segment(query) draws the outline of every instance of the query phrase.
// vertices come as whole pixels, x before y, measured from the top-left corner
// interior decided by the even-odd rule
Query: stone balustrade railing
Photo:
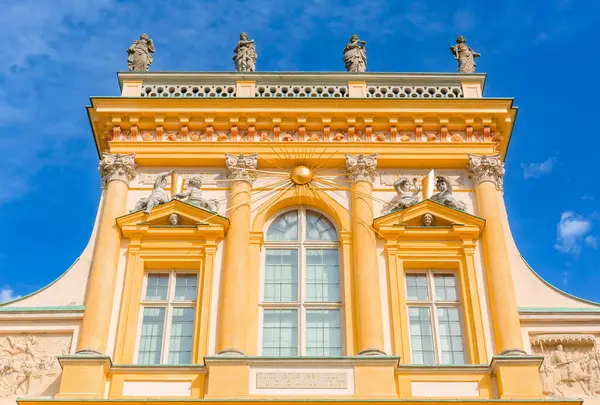
[[[156,72],[126,72],[118,74],[123,96],[130,97],[163,98],[221,98],[244,97],[271,98],[482,98],[485,74],[448,74],[438,73],[426,74],[404,73],[362,73],[358,74],[305,72],[301,73],[233,73],[226,72],[208,73],[176,72],[172,73]]]

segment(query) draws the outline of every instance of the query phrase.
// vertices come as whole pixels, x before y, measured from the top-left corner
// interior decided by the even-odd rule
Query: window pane
[[[311,211],[307,211],[306,218],[306,239],[310,241],[338,241],[337,233],[332,223],[321,214]]]
[[[435,295],[435,299],[443,301],[457,301],[456,285],[455,280],[455,276],[452,274],[434,274]]]
[[[289,211],[276,218],[270,226],[267,232],[266,239],[268,241],[294,241],[298,240],[298,211]]]
[[[262,356],[298,356],[298,315],[297,310],[293,309],[287,310],[264,310]]]
[[[168,364],[191,364],[192,359],[191,357],[195,308],[173,308],[170,336]]]
[[[196,274],[177,274],[176,277],[175,300],[181,300],[196,301],[197,295],[197,278]]]
[[[295,249],[266,249],[266,256],[265,278],[264,291],[264,302],[294,302],[298,300],[298,251]]]
[[[431,324],[431,316],[429,308],[425,307],[409,307],[409,317],[411,341],[412,360],[413,364],[420,364],[431,365],[435,364],[435,360],[433,338]]]
[[[138,364],[160,364],[161,358],[161,350],[164,330],[165,308],[152,308],[146,307],[143,312],[142,329],[140,339],[140,344],[138,356]]]
[[[146,300],[166,300],[167,298],[168,285],[169,279],[169,275],[165,273],[157,273],[153,274],[148,274],[147,279],[147,285],[145,297]]]
[[[427,276],[424,274],[406,274],[407,296],[407,300],[429,300],[429,295],[427,281]]]
[[[306,334],[307,338],[306,345],[306,354],[309,356],[341,356],[341,339],[340,314],[340,310],[306,310]]]
[[[340,301],[339,294],[338,252],[337,249],[306,249],[306,296],[307,301],[316,302],[336,302]]]
[[[437,308],[440,336],[440,340],[442,352],[442,364],[465,364],[461,327],[459,319],[459,308]]]

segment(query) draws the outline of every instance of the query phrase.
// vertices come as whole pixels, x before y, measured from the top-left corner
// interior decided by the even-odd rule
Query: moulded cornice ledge
[[[207,367],[218,364],[237,364],[263,366],[274,365],[272,366],[292,365],[303,366],[312,365],[316,366],[323,365],[329,366],[342,365],[352,365],[357,364],[364,365],[369,364],[397,366],[400,360],[400,356],[388,356],[384,355],[370,356],[351,356],[329,357],[274,357],[252,356],[220,356],[208,356],[204,357],[204,361]]]

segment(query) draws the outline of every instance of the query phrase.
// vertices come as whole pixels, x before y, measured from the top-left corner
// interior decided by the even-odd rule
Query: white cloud
[[[550,174],[556,161],[556,157],[549,157],[546,161],[539,163],[533,163],[526,164],[522,163],[521,166],[524,171],[524,178],[526,179],[533,178],[537,178],[545,174]]]
[[[593,236],[588,235],[592,228],[592,224],[590,220],[586,219],[582,216],[571,211],[567,211],[562,213],[560,221],[557,227],[557,238],[554,248],[563,253],[577,255],[581,252],[582,242],[591,247],[597,243]]]
[[[584,242],[586,245],[594,249],[596,249],[598,245],[597,239],[596,237],[592,235],[589,235],[585,237]]]
[[[16,295],[13,289],[9,286],[5,286],[2,288],[0,288],[0,303],[2,303],[16,299],[21,297],[20,295]]]

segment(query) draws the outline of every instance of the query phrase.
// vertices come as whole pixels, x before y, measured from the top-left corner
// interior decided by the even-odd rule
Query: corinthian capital
[[[469,154],[469,161],[468,168],[475,187],[484,182],[488,181],[494,183],[498,189],[503,189],[503,177],[505,173],[504,165],[500,158],[500,154],[492,155],[488,156],[484,155],[481,156]]]
[[[130,181],[136,176],[135,169],[135,153],[124,155],[117,154],[113,155],[104,151],[98,167],[102,179],[102,187],[106,187],[110,181],[119,180],[125,182],[128,186]]]
[[[346,154],[346,162],[345,166],[347,170],[347,174],[351,182],[364,181],[373,182],[376,176],[377,160],[378,153],[364,156],[366,155],[361,154],[357,155]]]
[[[258,158],[258,154],[247,155],[241,154],[237,155],[229,154],[225,154],[226,160],[226,166],[229,173],[227,178],[234,180],[246,181],[251,183],[256,177],[256,171],[258,164],[257,160]]]

